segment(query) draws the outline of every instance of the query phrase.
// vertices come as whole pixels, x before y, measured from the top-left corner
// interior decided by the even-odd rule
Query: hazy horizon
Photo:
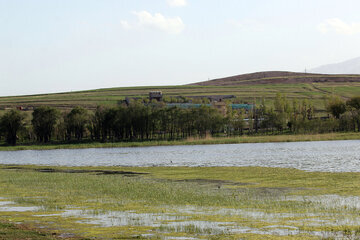
[[[2,31],[0,39],[0,96],[7,96],[63,92],[115,87],[179,85],[242,74],[263,71],[292,71],[299,72],[325,65],[349,60],[360,56],[360,21],[357,11],[360,6],[360,2],[353,0],[338,1],[330,0],[308,1],[263,0],[245,1],[231,0],[224,2],[212,0],[135,0],[131,1],[121,0],[98,1],[94,0],[55,1],[37,0],[0,0],[0,27]]]

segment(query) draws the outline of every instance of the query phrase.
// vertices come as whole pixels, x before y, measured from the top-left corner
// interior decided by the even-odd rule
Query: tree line
[[[360,131],[360,97],[354,97],[346,101],[338,97],[330,97],[325,104],[329,117],[316,117],[314,106],[306,100],[300,101],[296,100],[290,101],[283,95],[277,94],[272,107],[266,106],[264,99],[255,109],[248,111],[227,109],[227,115],[223,116],[217,109],[207,106],[186,109],[177,107],[166,107],[162,104],[142,104],[134,102],[128,106],[106,107],[99,105],[95,111],[90,111],[80,107],[76,107],[66,112],[61,112],[55,108],[47,106],[38,107],[33,112],[30,121],[25,113],[15,110],[6,111],[0,118],[0,139],[4,140],[6,144],[14,145],[18,142],[30,142],[47,143],[51,141],[64,142],[77,142],[85,140],[106,142],[113,141],[133,141],[185,139],[191,137],[203,137],[209,134],[215,136],[233,136],[247,134],[312,133],[320,133],[342,131]]]

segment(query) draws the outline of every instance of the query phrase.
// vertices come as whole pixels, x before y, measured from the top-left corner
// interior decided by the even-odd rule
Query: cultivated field
[[[150,91],[161,90],[165,97],[182,96],[226,95],[234,95],[239,98],[244,102],[255,102],[260,103],[261,98],[265,98],[267,104],[271,104],[277,93],[285,94],[290,100],[295,98],[299,100],[307,99],[314,104],[317,110],[324,110],[324,99],[329,95],[334,94],[346,99],[360,94],[360,82],[358,78],[351,75],[338,77],[323,75],[313,75],[309,74],[304,76],[300,75],[285,77],[284,76],[267,78],[253,79],[246,80],[244,77],[240,80],[232,81],[232,78],[228,78],[199,83],[193,85],[173,86],[135,87],[114,88],[85,91],[25,96],[3,97],[0,98],[0,110],[6,107],[27,106],[35,107],[41,105],[53,106],[62,109],[67,109],[76,106],[82,106],[88,108],[94,108],[98,105],[105,105],[112,106],[117,104],[126,97],[147,97]]]

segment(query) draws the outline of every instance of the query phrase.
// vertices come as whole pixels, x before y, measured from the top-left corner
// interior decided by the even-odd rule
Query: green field
[[[334,83],[329,82],[327,83],[310,83],[288,84],[267,84],[247,85],[225,86],[170,86],[148,87],[137,87],[115,88],[53,94],[47,94],[26,96],[0,97],[0,110],[6,107],[29,106],[35,107],[41,105],[45,105],[52,106],[63,109],[67,109],[76,106],[83,106],[87,108],[94,108],[98,105],[105,105],[112,106],[117,104],[119,100],[124,100],[126,96],[131,97],[148,97],[148,91],[161,90],[165,97],[178,96],[192,96],[215,95],[235,95],[245,102],[253,102],[255,99],[259,104],[261,98],[264,97],[267,104],[271,104],[276,94],[281,93],[285,94],[290,100],[295,98],[299,100],[307,99],[313,103],[318,110],[324,110],[324,98],[331,94],[335,94],[345,99],[358,95],[360,91],[360,82],[354,82]]]
[[[41,228],[65,234],[88,238],[111,239],[289,239],[358,239],[360,235],[358,206],[360,173],[340,173],[308,172],[292,169],[249,167],[198,167],[194,168],[184,167],[84,167],[80,168],[33,166],[20,166],[0,165],[0,203],[12,201],[7,211],[0,205],[0,220],[13,223],[20,222],[36,228]],[[16,211],[16,207],[26,208]]]
[[[0,222],[0,239],[3,240],[18,240],[22,239],[31,240],[53,240],[57,239],[51,234],[43,232],[38,232],[40,231],[31,228],[31,227],[21,224],[22,225],[16,224],[11,224],[7,222]],[[56,233],[53,234],[56,235]]]

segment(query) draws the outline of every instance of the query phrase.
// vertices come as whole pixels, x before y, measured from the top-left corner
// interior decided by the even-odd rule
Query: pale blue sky
[[[251,72],[270,70],[280,70],[299,71],[360,56],[360,1],[354,0],[185,0],[0,0],[0,96],[68,91],[113,87],[155,85],[177,85]]]

